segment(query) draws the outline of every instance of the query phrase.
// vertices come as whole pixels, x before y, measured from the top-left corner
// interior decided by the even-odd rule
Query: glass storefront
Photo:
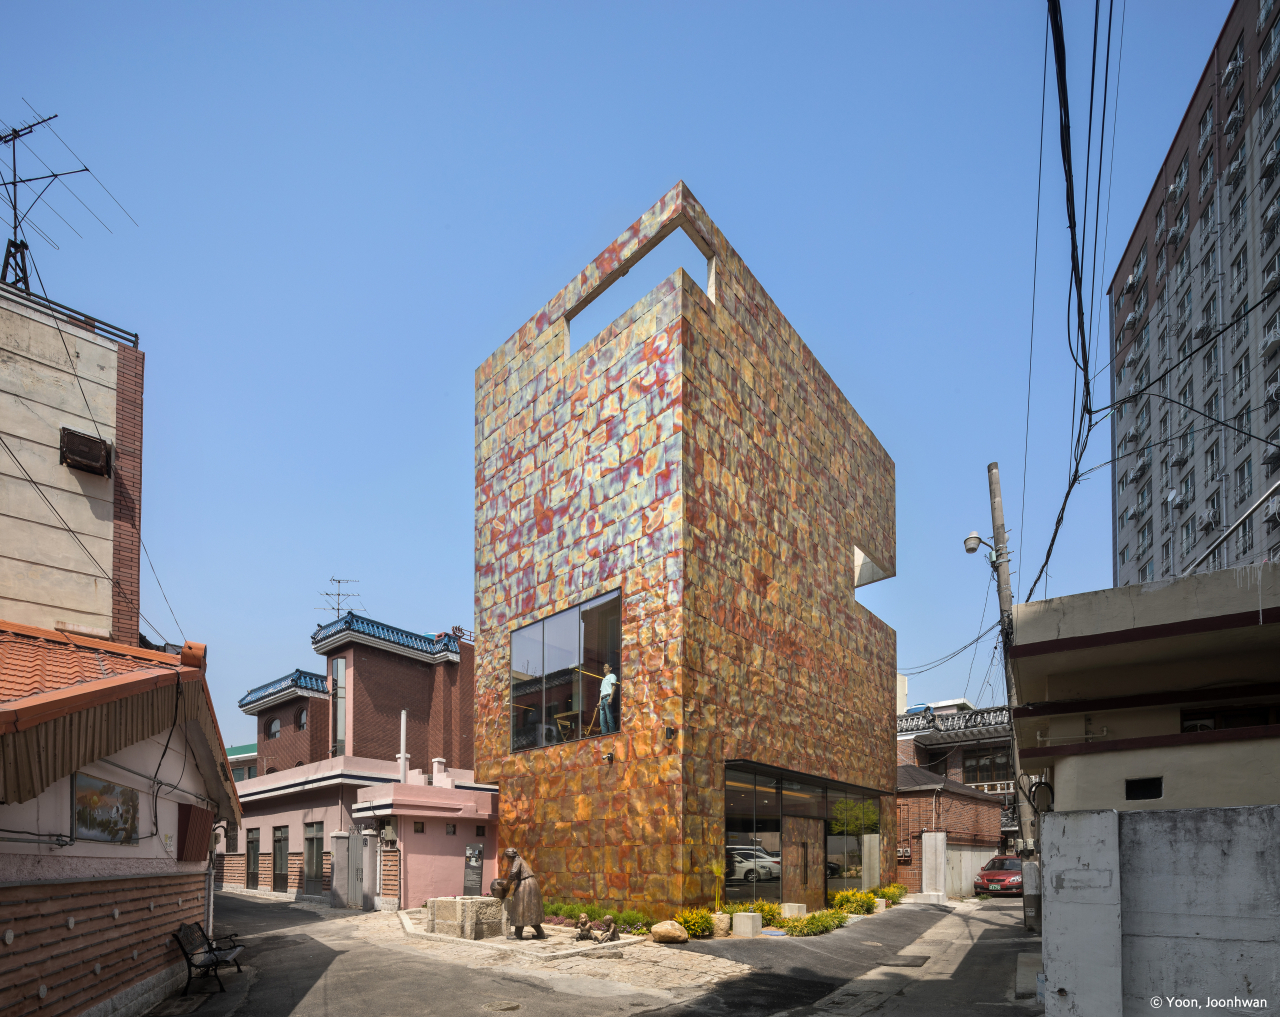
[[[812,910],[825,907],[828,892],[863,888],[862,854],[863,836],[879,832],[879,804],[877,796],[828,781],[781,775],[771,768],[749,769],[741,763],[725,767],[725,848],[724,899],[732,901],[765,900],[803,902]]]
[[[616,591],[511,632],[511,750],[516,751],[619,731],[621,704],[620,656],[621,642],[621,597]]]

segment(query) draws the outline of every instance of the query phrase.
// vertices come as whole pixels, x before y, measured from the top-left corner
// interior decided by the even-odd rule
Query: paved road
[[[715,956],[750,966],[749,973],[714,984],[704,995],[690,988],[663,999],[604,977],[539,977],[513,968],[500,959],[484,965],[449,963],[393,936],[374,943],[346,919],[352,912],[309,910],[288,903],[217,893],[216,931],[241,933],[245,974],[224,976],[229,992],[211,995],[198,1012],[203,1017],[381,1017],[480,1014],[497,1002],[519,1003],[520,1014],[572,1017],[644,1013],[657,1017],[754,1017],[873,1014],[877,1017],[968,1017],[1041,1013],[1042,1009],[1012,997],[1017,952],[1039,949],[1039,942],[1020,929],[1020,904],[965,905],[958,908],[905,905],[819,938],[703,941],[668,949]]]

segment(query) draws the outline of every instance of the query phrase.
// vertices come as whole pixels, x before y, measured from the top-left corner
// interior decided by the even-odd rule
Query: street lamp
[[[980,544],[985,544],[989,547],[992,546],[980,537],[977,531],[973,531],[964,540],[964,545],[966,553],[972,554],[977,552]]]

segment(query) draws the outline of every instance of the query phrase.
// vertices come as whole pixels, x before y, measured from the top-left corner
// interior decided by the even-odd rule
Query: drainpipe
[[[407,710],[402,709],[401,714],[400,739],[400,752],[397,758],[400,760],[400,783],[404,784],[407,783],[407,776],[409,755],[406,750],[407,748]]]

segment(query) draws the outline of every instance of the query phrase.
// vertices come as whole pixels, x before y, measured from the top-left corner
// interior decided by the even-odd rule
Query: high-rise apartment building
[[[1275,489],[1280,461],[1280,171],[1280,5],[1274,0],[1236,0],[1217,39],[1108,291],[1112,341],[1111,387],[1113,402],[1127,398],[1112,417],[1113,573],[1116,586],[1183,574],[1204,558],[1200,568],[1233,566],[1280,556],[1280,500]]]

